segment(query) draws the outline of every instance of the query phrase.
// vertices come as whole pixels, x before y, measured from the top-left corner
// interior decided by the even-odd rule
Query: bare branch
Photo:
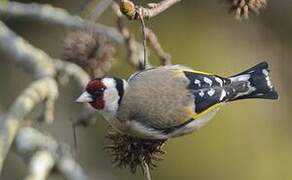
[[[40,50],[35,48],[25,41],[25,40],[18,36],[13,32],[1,21],[0,22],[0,46],[5,52],[6,53],[15,58],[13,59],[18,62],[24,66],[30,71],[37,77],[51,76],[55,73],[52,61],[50,57],[44,52]],[[1,8],[1,2],[0,4],[0,10]]]
[[[124,38],[122,34],[117,31],[113,28],[105,26],[100,24],[87,21],[83,19],[78,16],[72,16],[66,11],[62,9],[53,7],[49,5],[29,4],[24,4],[16,2],[6,2],[0,1],[0,16],[7,15],[14,17],[24,17],[31,18],[45,22],[61,25],[71,28],[76,29],[90,29],[91,31],[105,35],[115,42],[120,43],[125,43],[129,45],[133,51],[137,52],[136,54],[132,53],[133,57],[131,57],[131,63],[136,67],[141,67],[142,65],[141,60],[143,56],[143,52],[140,51],[143,47],[138,43],[132,39],[128,38]]]
[[[66,10],[59,8],[54,7],[50,5],[42,5],[33,3],[29,4],[25,4],[16,2],[9,1],[9,2],[0,1],[0,17],[5,15],[11,17],[32,18],[30,19],[41,20],[39,21],[60,25],[74,29],[89,29],[97,33],[103,34],[108,37],[112,40],[117,43],[124,43],[124,40],[120,33],[113,28],[100,24],[84,20],[78,16],[70,15]]]
[[[25,180],[46,180],[54,165],[54,160],[50,153],[49,152],[45,150],[41,150],[41,151],[36,152],[32,157],[28,166],[29,170],[28,170],[29,172]]]
[[[63,174],[64,177],[69,180],[85,180],[89,179],[87,177],[84,173],[82,167],[74,160],[72,155],[68,148],[64,147],[64,145],[62,146],[59,145],[59,150],[56,155],[57,165],[57,167],[61,174]]]
[[[160,63],[162,66],[166,65],[170,65],[171,63],[171,58],[170,54],[165,52],[161,46],[156,35],[155,34],[151,29],[147,28],[145,30],[148,43],[149,43],[149,45],[155,52],[159,58],[160,59]]]
[[[11,106],[4,120],[0,122],[0,173],[2,168],[5,157],[8,152],[21,123],[24,119],[32,110],[36,105],[45,100],[51,97],[55,100],[58,94],[57,84],[55,80],[51,78],[44,78],[34,82],[30,85],[19,95],[15,101]],[[53,109],[47,109],[50,111]]]
[[[53,78],[61,73],[68,77],[72,77],[77,80],[78,84],[83,88],[89,80],[88,74],[82,70],[79,66],[58,60],[54,60],[44,52],[34,47],[10,30],[4,23],[0,21],[0,48],[15,58],[14,60],[26,66],[28,70],[34,74],[34,76],[40,78],[30,85],[20,94],[12,105],[4,118],[0,122],[0,174],[6,156],[17,133],[24,119],[38,103],[44,101],[45,105],[44,118],[46,122],[53,122],[53,117],[54,103],[58,95],[57,83]],[[112,28],[96,25],[80,18],[76,16],[72,16],[61,9],[56,9],[50,6],[33,4],[24,4],[13,2],[8,2],[0,1],[0,15],[9,15],[15,17],[28,17],[33,18],[47,22],[51,22],[73,28],[87,28],[92,27],[96,32],[100,32],[104,31],[105,35],[112,37],[115,42],[124,43],[123,37],[119,39],[119,33],[114,30],[117,35],[110,36]],[[70,152],[63,145],[59,145],[54,154],[50,151],[58,168],[64,175],[68,179],[87,179],[81,169],[72,158]],[[30,173],[27,179],[42,178],[46,177],[50,168],[51,163],[42,161],[45,158],[49,159],[48,154],[43,153],[32,155]],[[35,164],[41,165],[42,169],[35,169]],[[93,114],[86,108],[84,108],[90,116]],[[45,140],[41,142],[47,145],[48,141]]]
[[[69,79],[72,79],[76,81],[79,87],[83,89],[86,86],[90,79],[89,75],[79,66],[73,63],[72,63],[65,61],[55,59],[55,63],[54,64],[59,76],[58,78],[60,78],[63,85],[65,85],[68,83]]]
[[[107,8],[111,5],[112,1],[113,0],[103,0],[99,1],[99,2],[96,7],[90,18],[92,21],[96,21]]]
[[[138,69],[142,69],[143,67],[143,59],[144,55],[143,50],[143,46],[139,43],[136,41],[134,37],[126,26],[125,26],[123,21],[121,12],[119,7],[117,3],[113,3],[113,10],[117,16],[117,21],[118,29],[122,35],[125,40],[126,48],[127,46],[128,55],[127,59],[132,66]]]
[[[132,1],[128,0],[120,0],[120,8],[122,13],[130,19],[137,19],[139,18],[138,14],[140,13],[140,16],[142,16],[145,18],[150,18],[156,16],[172,6],[173,5],[181,1],[182,0],[162,0],[161,2],[157,3],[150,3],[148,4],[149,8],[142,7],[134,4]]]
[[[114,4],[114,9],[118,17],[118,21],[119,29],[121,33],[124,37],[128,45],[129,52],[132,52],[130,44],[131,41],[130,36],[129,30],[125,27],[124,26],[122,22],[120,12],[121,12],[131,19],[139,19],[141,22],[143,37],[144,62],[143,65],[147,66],[148,62],[147,41],[148,40],[150,44],[156,53],[159,57],[161,62],[161,65],[166,65],[171,64],[171,58],[169,54],[163,51],[163,50],[160,45],[156,36],[151,30],[146,28],[144,20],[145,17],[151,17],[165,10],[171,6],[172,5],[180,1],[180,0],[171,1],[165,0],[157,4],[151,3],[147,5],[151,7],[150,9],[149,9],[141,7],[134,5],[132,1],[128,0],[121,0],[119,6],[119,10],[121,11],[118,11],[117,5]]]
[[[52,137],[44,135],[40,132],[32,128],[22,128],[19,132],[16,138],[14,145],[16,152],[22,155],[29,157],[33,155],[37,152],[44,151],[48,152],[55,162],[55,166],[59,171],[66,179],[73,180],[86,180],[88,179],[79,164],[74,160],[72,155],[68,147],[64,144],[60,144],[55,140]]]
[[[141,44],[132,39],[126,38],[114,28],[110,27],[100,24],[84,20],[78,16],[71,15],[66,11],[62,9],[53,7],[49,5],[29,4],[24,4],[16,2],[6,2],[0,1],[0,16],[18,17],[25,18],[30,18],[42,21],[44,22],[56,24],[75,29],[90,29],[90,31],[98,33],[105,35],[115,42],[122,44],[129,44],[132,50],[138,53],[132,53],[131,64],[136,67],[141,67],[141,63],[140,63],[143,58],[143,51],[139,51],[143,48]]]
[[[55,72],[55,69],[53,64],[53,60],[43,51],[34,47],[10,30],[4,23],[0,21],[0,46],[5,52],[14,57],[14,60],[24,65],[28,70],[33,72],[36,77],[54,76]],[[52,122],[53,120],[54,103],[57,97],[58,93],[57,87],[54,83],[54,87],[51,89],[52,93],[48,93],[45,100],[46,111],[44,113],[44,120],[47,122]]]
[[[173,5],[181,1],[182,0],[162,0],[162,1],[156,4],[152,3],[148,5],[150,5],[153,7],[147,8],[142,8],[142,13],[145,19],[146,18],[150,18],[155,16],[161,13],[172,6]]]
[[[141,24],[142,31],[143,37],[143,48],[144,52],[143,65],[143,70],[146,69],[148,62],[148,58],[147,43],[146,31],[145,28],[146,30],[146,26],[145,24],[143,15],[142,14],[141,16],[142,12],[139,12],[139,17]]]
[[[145,42],[146,38],[149,43],[149,44],[158,56],[162,65],[170,65],[171,63],[171,56],[163,50],[159,42],[157,37],[154,32],[150,29],[145,27],[144,19],[142,22],[142,17],[140,17],[141,22],[142,26],[143,37],[143,46],[144,52],[143,56],[147,63],[142,63],[149,66],[150,66],[148,60],[147,44]],[[137,59],[135,55],[136,50],[133,36],[130,33],[129,29],[124,25],[121,14],[119,6],[115,3],[113,5],[113,9],[115,12],[118,18],[117,20],[118,28],[121,33],[124,37],[126,41],[126,43],[128,47],[128,56],[130,61],[132,65],[137,66]],[[139,63],[141,63],[141,62],[140,60]],[[140,64],[140,68],[141,66],[141,64]]]

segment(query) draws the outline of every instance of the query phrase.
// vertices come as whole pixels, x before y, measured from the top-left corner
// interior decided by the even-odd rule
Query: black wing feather
[[[231,83],[231,81],[227,78],[219,77],[221,76],[203,74],[186,71],[184,71],[185,76],[188,78],[189,82],[188,88],[194,96],[195,98],[195,111],[196,113],[200,113],[211,107],[216,104],[225,101],[227,98],[227,93],[225,90],[225,86]]]

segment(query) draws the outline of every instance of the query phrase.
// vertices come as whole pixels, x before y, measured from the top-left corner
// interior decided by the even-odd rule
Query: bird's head
[[[113,77],[105,77],[103,78],[97,78],[90,81],[89,82],[86,87],[84,92],[76,99],[76,102],[87,103],[88,103],[94,108],[99,110],[103,110],[109,112],[116,112],[122,99],[125,90],[127,85],[127,83],[125,80]]]

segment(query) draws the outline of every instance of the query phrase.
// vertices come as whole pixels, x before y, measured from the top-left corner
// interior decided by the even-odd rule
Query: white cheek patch
[[[116,88],[116,83],[114,79],[110,78],[104,78],[102,81],[106,87],[105,92],[104,90],[103,98],[105,102],[105,108],[103,108],[107,111],[116,112],[118,108],[118,104],[119,96],[118,92]]]

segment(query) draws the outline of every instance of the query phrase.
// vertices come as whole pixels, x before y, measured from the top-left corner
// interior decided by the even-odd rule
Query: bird
[[[110,76],[107,76],[90,80],[87,85],[84,92],[76,99],[76,102],[84,103],[88,103],[102,115],[114,129],[123,134],[146,139],[167,139],[182,136],[197,131],[207,123],[218,111],[225,104],[239,100],[250,99],[267,99],[276,100],[279,96],[277,92],[273,86],[269,76],[270,71],[267,62],[262,62],[238,74],[228,77],[219,76],[209,73],[198,71],[183,65],[170,65],[150,68],[136,72],[130,76],[128,80]]]

